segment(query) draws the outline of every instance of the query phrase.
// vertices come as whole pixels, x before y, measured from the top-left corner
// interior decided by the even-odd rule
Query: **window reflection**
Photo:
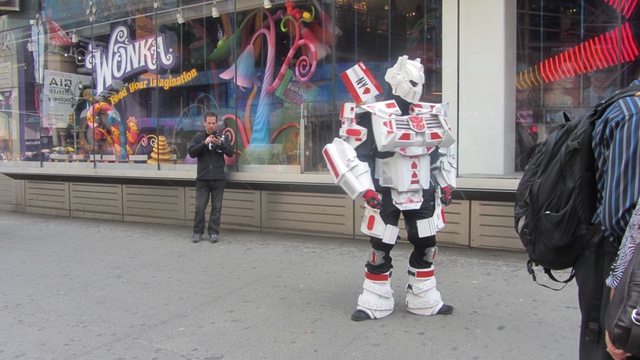
[[[636,29],[639,22],[635,2],[622,1],[609,4],[594,0],[569,0],[554,2],[523,0],[518,2],[517,55],[518,68],[516,102],[516,171],[523,171],[535,146],[554,130],[564,111],[573,119],[582,116],[598,102],[608,97],[613,91],[627,85],[638,76],[638,66],[634,60],[639,55]]]

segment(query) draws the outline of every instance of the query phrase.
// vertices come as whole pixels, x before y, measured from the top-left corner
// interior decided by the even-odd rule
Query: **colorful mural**
[[[261,87],[256,115],[253,121],[239,121],[239,126],[247,128],[242,132],[251,134],[250,145],[251,149],[263,149],[271,143],[269,132],[270,127],[271,97],[277,90],[286,74],[290,64],[295,60],[295,75],[303,83],[308,81],[314,74],[318,59],[316,47],[320,43],[304,24],[314,22],[315,9],[312,5],[309,11],[294,7],[293,2],[288,2],[286,11],[281,9],[274,15],[264,9],[257,10],[247,16],[240,27],[238,32],[222,43],[208,58],[213,61],[220,60],[229,56],[231,47],[238,42],[237,37],[249,29],[250,21],[255,17],[264,16],[265,20],[260,27],[253,33],[249,42],[244,48],[236,61],[227,70],[220,74],[221,78],[232,81],[242,88],[252,88]],[[276,41],[276,33],[277,29],[275,23],[280,20],[280,30],[288,33],[294,37],[291,47],[283,62],[277,75],[274,80]],[[261,81],[256,77],[255,64],[256,60],[259,56],[255,44],[262,35],[266,40],[266,63]],[[300,48],[305,48],[301,55],[295,56]],[[244,115],[249,117],[250,113]]]
[[[80,45],[71,42],[69,34],[56,24],[55,39],[62,37],[68,41],[55,45],[73,48],[80,46],[86,48],[86,60],[82,64],[88,73],[95,74],[88,96],[80,96],[86,105],[78,106],[78,140],[64,152],[62,148],[57,153],[69,155],[68,159],[87,160],[87,154],[101,155],[102,160],[156,163],[191,163],[181,144],[202,128],[202,114],[214,110],[227,126],[225,132],[236,150],[234,157],[226,160],[229,165],[236,164],[238,160],[246,164],[299,163],[299,152],[301,106],[315,101],[321,92],[317,86],[320,82],[311,82],[318,69],[318,63],[328,56],[342,32],[317,3],[299,4],[288,1],[281,6],[267,10],[261,8],[240,14],[222,14],[220,18],[189,19],[181,23],[160,28],[159,36],[138,30],[139,20],[114,23],[110,35],[101,42],[97,39]],[[154,118],[144,108],[146,102],[152,101],[155,91],[164,92],[158,98],[177,103],[180,108]],[[242,21],[233,33],[231,23],[240,17]],[[165,141],[167,145],[165,154],[158,151]],[[321,77],[329,76],[323,71]]]

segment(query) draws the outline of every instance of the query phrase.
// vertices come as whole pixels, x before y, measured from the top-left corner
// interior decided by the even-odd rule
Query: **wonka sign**
[[[88,56],[84,66],[90,70],[95,69],[96,79],[96,93],[100,94],[104,91],[113,88],[113,80],[120,80],[140,72],[154,72],[160,69],[171,69],[177,61],[176,56],[168,46],[164,33],[157,37],[151,36],[135,40],[131,40],[128,27],[121,25],[114,29],[109,40],[108,49],[101,47],[95,47],[93,43],[89,44]]]

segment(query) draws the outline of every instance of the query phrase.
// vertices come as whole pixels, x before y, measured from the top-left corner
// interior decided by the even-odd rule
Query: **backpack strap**
[[[566,279],[561,281],[559,280],[553,275],[551,270],[547,268],[544,268],[544,273],[552,280],[556,282],[566,284],[563,287],[572,280],[575,276],[575,269],[572,268],[570,273]]]
[[[588,326],[587,324],[585,341],[596,344],[600,342],[602,338],[602,328],[600,319],[601,317],[605,283],[604,265],[605,261],[605,240],[602,232],[598,231],[594,237],[595,245],[595,270],[595,277],[593,280],[595,285],[593,289],[591,307],[589,311]]]
[[[532,276],[534,282],[539,285],[546,288],[550,289],[554,291],[559,291],[563,289],[568,283],[572,281],[575,276],[575,269],[572,268],[570,273],[565,280],[558,280],[553,274],[551,269],[544,267],[543,268],[544,273],[553,281],[559,283],[564,284],[558,288],[555,288],[542,283],[538,282],[534,268],[535,263],[531,260],[527,260],[527,269],[528,273]]]

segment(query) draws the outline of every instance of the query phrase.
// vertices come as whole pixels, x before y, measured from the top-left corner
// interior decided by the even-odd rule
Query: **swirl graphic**
[[[243,88],[253,86],[254,88],[250,98],[252,100],[256,90],[256,85],[254,66],[254,49],[262,49],[255,44],[263,37],[266,41],[266,60],[262,84],[256,111],[252,126],[240,127],[243,139],[247,134],[251,137],[249,148],[259,150],[267,148],[272,140],[270,136],[271,97],[282,83],[291,63],[295,58],[296,53],[302,53],[295,62],[295,73],[300,81],[309,81],[315,72],[319,55],[313,40],[317,41],[310,30],[304,27],[303,23],[309,23],[315,19],[315,8],[311,6],[311,12],[294,9],[291,2],[287,12],[280,10],[273,15],[268,11],[263,9],[257,10],[249,14],[240,26],[241,31],[253,19],[260,15],[266,18],[262,25],[252,36],[248,44],[231,68],[219,76],[225,79],[232,79],[235,83]],[[280,29],[293,37],[292,45],[275,78],[276,27],[275,20],[281,20]],[[230,38],[208,57],[212,60],[221,59],[230,54],[230,44],[234,42]],[[245,111],[245,115],[247,124],[250,118],[249,111]]]

